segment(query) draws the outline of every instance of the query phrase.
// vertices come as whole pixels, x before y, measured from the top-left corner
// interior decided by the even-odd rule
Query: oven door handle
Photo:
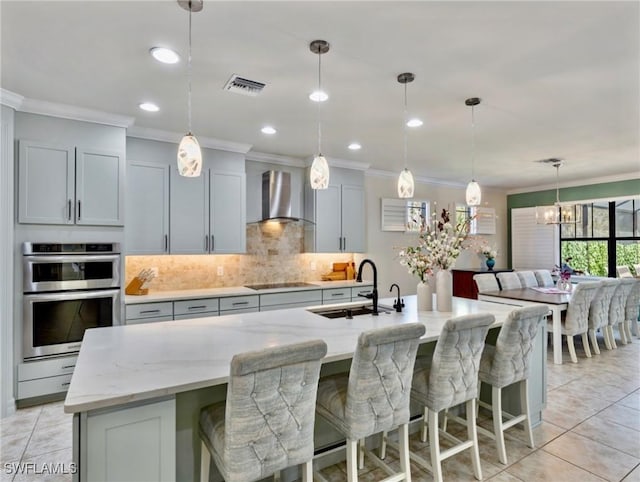
[[[25,302],[52,301],[59,301],[96,298],[101,297],[114,297],[119,296],[120,290],[115,289],[113,290],[96,290],[82,291],[64,292],[48,293],[26,294],[24,296]]]
[[[53,263],[61,263],[70,262],[74,263],[81,262],[92,262],[115,261],[119,261],[120,255],[116,254],[111,254],[107,255],[56,255],[52,256],[46,255],[34,255],[24,256],[24,261],[36,264]]]

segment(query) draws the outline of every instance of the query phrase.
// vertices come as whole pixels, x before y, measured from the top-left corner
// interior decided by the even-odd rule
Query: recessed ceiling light
[[[361,149],[362,145],[356,142],[352,142],[348,147],[351,150],[357,150]]]
[[[310,99],[315,102],[322,102],[327,101],[329,97],[327,93],[323,91],[317,90],[313,92],[309,95]]]
[[[145,111],[152,112],[157,112],[159,111],[159,107],[155,104],[150,102],[139,103],[139,108]]]
[[[423,121],[417,118],[412,118],[407,122],[407,126],[410,127],[418,127],[423,125]]]
[[[150,49],[150,53],[154,58],[160,62],[168,64],[174,64],[179,62],[180,58],[178,54],[174,51],[170,49],[162,47],[154,47]]]
[[[271,126],[264,126],[263,128],[262,126],[261,132],[268,135],[272,135],[276,133],[277,132],[275,128]]]

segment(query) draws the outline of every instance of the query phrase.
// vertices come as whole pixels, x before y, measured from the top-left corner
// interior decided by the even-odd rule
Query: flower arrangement
[[[556,265],[555,264],[555,269],[553,270],[553,274],[557,274],[558,275],[560,280],[566,281],[570,280],[572,273],[570,268],[566,267],[562,267],[562,268]]]
[[[424,218],[420,219],[417,246],[404,247],[399,253],[400,263],[408,268],[409,273],[417,275],[423,281],[437,269],[450,270],[463,249],[463,244],[469,233],[470,220],[459,221],[455,225],[451,223],[449,210],[443,209],[438,220],[435,212],[432,216],[431,222],[427,224]]]
[[[494,247],[488,245],[488,244],[484,244],[478,249],[477,253],[482,255],[487,259],[494,259],[497,255],[497,249]]]

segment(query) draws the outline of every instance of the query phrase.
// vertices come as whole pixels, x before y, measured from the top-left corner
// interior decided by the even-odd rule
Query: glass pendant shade
[[[314,158],[310,170],[310,184],[312,189],[327,189],[329,184],[329,179],[330,175],[329,166],[326,159],[321,155],[319,155]]]
[[[478,206],[481,204],[481,190],[479,185],[474,179],[468,183],[466,190],[466,201],[467,205],[471,207]]]
[[[412,198],[414,195],[414,179],[412,174],[406,167],[399,175],[397,187],[398,193],[398,198]]]
[[[557,203],[551,206],[536,206],[536,224],[578,224],[582,222],[582,210],[580,205],[566,204],[561,205]]]
[[[181,139],[178,149],[177,160],[179,175],[187,177],[197,177],[200,175],[202,166],[202,153],[197,139],[190,132]]]

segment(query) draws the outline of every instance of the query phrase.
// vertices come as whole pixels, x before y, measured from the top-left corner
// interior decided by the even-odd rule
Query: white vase
[[[436,310],[442,312],[452,312],[452,274],[450,270],[443,270],[438,271],[436,274]]]
[[[417,311],[433,311],[433,293],[430,283],[421,281],[417,285]]]

